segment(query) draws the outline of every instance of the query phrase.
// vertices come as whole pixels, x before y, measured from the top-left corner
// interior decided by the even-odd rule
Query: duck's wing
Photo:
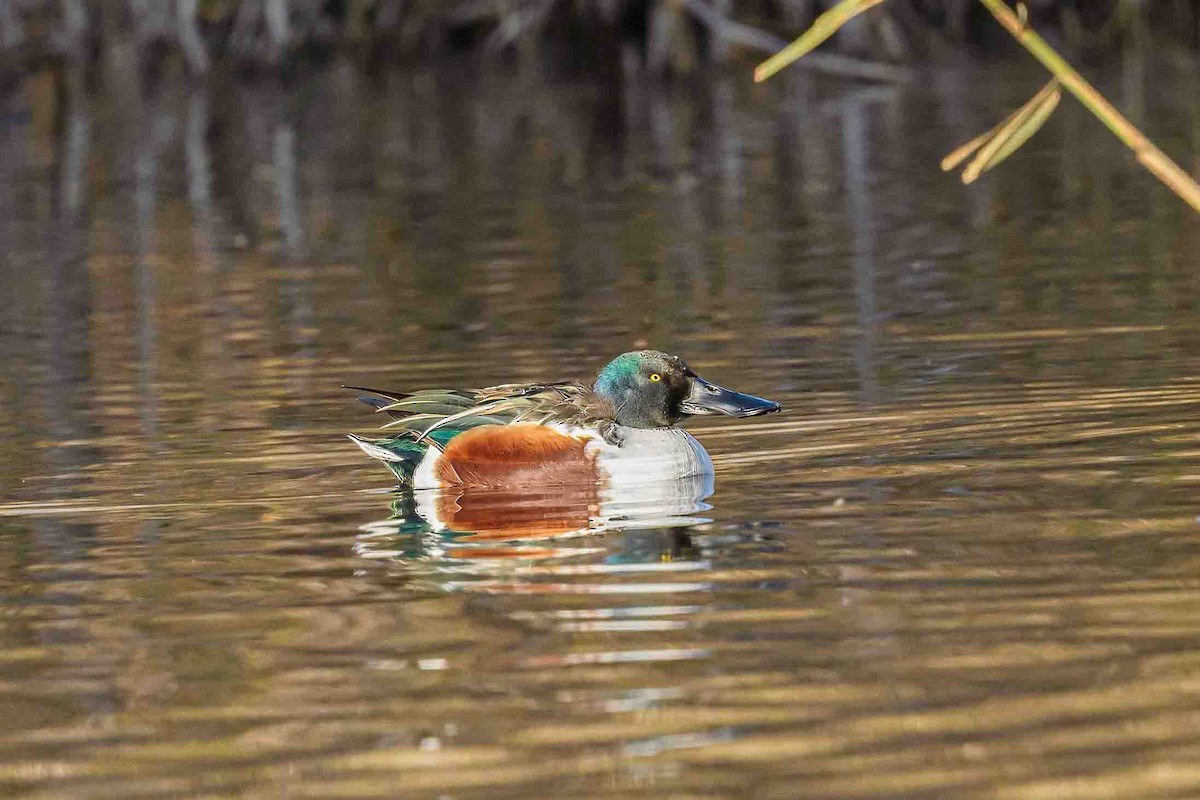
[[[385,414],[392,419],[382,426],[393,436],[420,441],[421,437],[433,426],[454,417],[457,424],[431,442],[436,446],[442,445],[451,433],[455,434],[476,426],[486,424],[502,424],[508,420],[479,413],[470,413],[478,404],[477,391],[446,389],[432,389],[409,393],[393,392],[366,387],[346,386],[344,388],[367,392],[374,396],[359,396],[359,400],[374,408],[376,412]]]
[[[610,404],[595,394],[590,387],[577,383],[550,383],[546,384],[507,384],[472,390],[433,389],[410,393],[400,393],[360,387],[345,387],[368,392],[376,396],[358,398],[379,412],[388,414],[393,419],[384,425],[393,435],[440,447],[457,434],[474,427],[521,422],[540,424],[556,423],[595,429],[608,439],[615,424],[615,413]]]
[[[609,439],[615,424],[615,409],[588,386],[573,382],[545,384],[508,384],[486,388],[478,391],[479,408],[490,407],[489,413],[502,413],[512,415],[511,422],[528,422],[538,424],[556,423],[567,426],[594,429]]]

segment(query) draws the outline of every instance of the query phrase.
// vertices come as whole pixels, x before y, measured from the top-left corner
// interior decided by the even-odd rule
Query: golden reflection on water
[[[1106,151],[1107,136],[1066,116],[970,193],[948,186],[929,166],[992,113],[965,100],[982,85],[1005,106],[1023,83],[947,70],[926,86],[840,93],[798,76],[775,97],[730,78],[672,90],[630,82],[615,138],[593,88],[486,77],[481,87],[429,76],[386,75],[374,83],[340,64],[298,87],[243,82],[212,93],[170,79],[141,93],[25,98],[63,104],[57,126],[23,124],[20,106],[0,121],[0,275],[9,293],[0,321],[0,795],[58,798],[153,797],[1144,798],[1200,795],[1200,548],[1195,489],[1200,476],[1196,226],[1170,196]],[[340,383],[420,387],[579,377],[640,340],[679,352],[714,379],[784,401],[786,417],[695,426],[717,465],[716,487],[678,487],[671,496],[403,497],[343,437],[364,423]],[[1194,87],[1162,81],[1145,112],[1167,146],[1180,141],[1178,108],[1197,108]]]

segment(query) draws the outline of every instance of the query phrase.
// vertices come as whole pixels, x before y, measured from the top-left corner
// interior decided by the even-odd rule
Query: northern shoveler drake
[[[605,366],[592,386],[579,383],[509,384],[477,390],[430,389],[409,394],[346,386],[375,395],[359,399],[394,419],[382,427],[396,432],[388,438],[370,439],[350,434],[350,438],[371,457],[382,460],[403,485],[415,488],[483,487],[505,489],[567,485],[636,486],[645,482],[712,474],[712,461],[695,437],[674,426],[687,416],[722,414],[735,417],[749,417],[779,411],[779,403],[720,387],[699,377],[678,357],[657,351],[645,350],[621,354]]]

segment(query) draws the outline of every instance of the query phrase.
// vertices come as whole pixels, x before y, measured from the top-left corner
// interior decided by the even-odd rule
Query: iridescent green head
[[[779,404],[772,401],[722,388],[700,378],[677,356],[651,350],[641,350],[622,354],[608,363],[600,373],[593,387],[595,392],[613,404],[618,425],[636,428],[668,427],[679,422],[684,416],[722,414],[738,417],[754,416],[781,410]]]

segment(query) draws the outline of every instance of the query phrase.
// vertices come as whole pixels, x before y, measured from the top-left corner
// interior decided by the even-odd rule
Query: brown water
[[[741,73],[668,88],[634,82],[621,91],[539,76],[452,78],[449,71],[367,79],[343,65],[287,88],[263,82],[192,91],[170,78],[138,92],[114,65],[82,93],[33,79],[0,112],[0,751],[0,796],[43,798],[1119,798],[1200,797],[1200,321],[1200,227],[1190,211],[1142,172],[1105,130],[1070,103],[1015,157],[970,190],[935,169],[938,158],[1028,97],[1042,77],[1032,70],[964,63],[882,89],[794,75],[757,89]],[[678,352],[714,381],[783,401],[784,416],[693,425],[718,467],[711,508],[632,508],[608,530],[563,539],[433,533],[343,434],[374,423],[338,386],[344,381],[407,388],[588,376],[611,355],[643,343]],[[1194,67],[1132,54],[1101,86],[1167,149],[1194,167],[1200,134]]]

